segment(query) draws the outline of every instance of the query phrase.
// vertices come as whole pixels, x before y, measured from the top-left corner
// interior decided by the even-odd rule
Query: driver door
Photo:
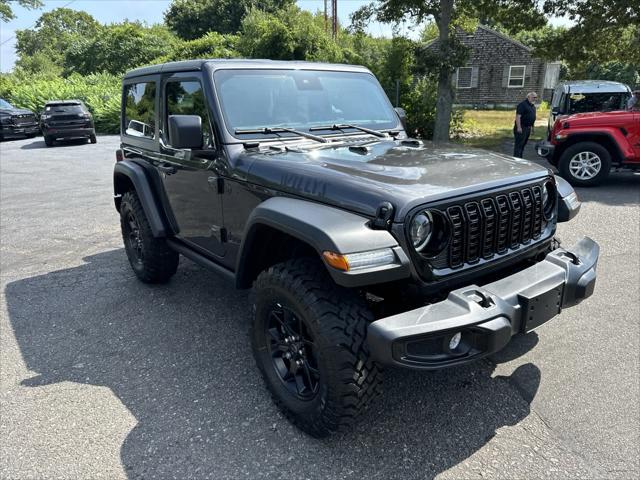
[[[160,147],[161,155],[157,167],[162,177],[171,208],[179,230],[178,237],[190,246],[206,255],[220,257],[225,256],[225,249],[222,210],[222,196],[218,192],[218,176],[217,167],[218,151],[215,144],[207,101],[199,72],[187,72],[165,76],[162,80]],[[169,115],[199,115],[202,120],[202,149],[187,151],[172,148],[168,127],[168,119]]]

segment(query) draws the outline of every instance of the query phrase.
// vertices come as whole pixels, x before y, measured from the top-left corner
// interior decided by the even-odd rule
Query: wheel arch
[[[362,216],[332,207],[303,200],[283,197],[273,197],[258,205],[248,220],[236,265],[236,287],[249,289],[259,272],[272,265],[296,256],[314,256],[321,259],[323,251],[328,251],[344,254],[398,246],[397,242],[390,232],[383,230],[372,230],[367,226],[369,219]],[[343,273],[329,267],[322,261],[336,283],[344,285],[347,280]]]
[[[625,158],[618,142],[610,132],[602,132],[594,133],[590,132],[588,133],[578,133],[570,135],[565,142],[562,142],[557,149],[556,156],[558,163],[567,149],[577,144],[589,142],[597,143],[605,148],[611,156],[612,163],[621,163]]]
[[[122,195],[129,191],[135,191],[139,199],[150,226],[153,233],[154,237],[166,237],[169,230],[166,218],[162,211],[158,206],[152,187],[143,167],[132,161],[128,160],[117,162],[114,168],[114,200],[117,211],[120,211],[120,207]]]

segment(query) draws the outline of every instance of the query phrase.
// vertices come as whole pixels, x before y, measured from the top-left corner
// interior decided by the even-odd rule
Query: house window
[[[459,89],[472,88],[472,77],[473,67],[459,67],[457,71],[457,75],[456,88]]]
[[[508,88],[519,88],[524,87],[525,76],[526,66],[513,66],[513,65],[509,67]]]

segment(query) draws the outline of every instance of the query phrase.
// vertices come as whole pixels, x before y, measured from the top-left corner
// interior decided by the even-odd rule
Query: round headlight
[[[555,189],[552,182],[547,182],[544,186],[542,190],[542,202],[544,215],[547,220],[551,218],[555,204]]]
[[[410,229],[410,237],[414,248],[419,251],[423,249],[430,240],[433,229],[433,224],[431,214],[426,211],[419,213],[413,218]]]

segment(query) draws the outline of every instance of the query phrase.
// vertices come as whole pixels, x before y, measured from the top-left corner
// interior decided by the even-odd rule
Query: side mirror
[[[408,129],[407,128],[406,123],[406,113],[404,109],[400,107],[395,107],[394,109],[396,112],[400,120],[404,130]]]
[[[202,125],[202,120],[200,116],[194,115],[170,115],[168,119],[168,127],[169,139],[171,147],[175,149],[202,149],[203,142]]]
[[[556,107],[556,109],[552,109],[551,113],[553,117],[559,116],[560,112]]]

